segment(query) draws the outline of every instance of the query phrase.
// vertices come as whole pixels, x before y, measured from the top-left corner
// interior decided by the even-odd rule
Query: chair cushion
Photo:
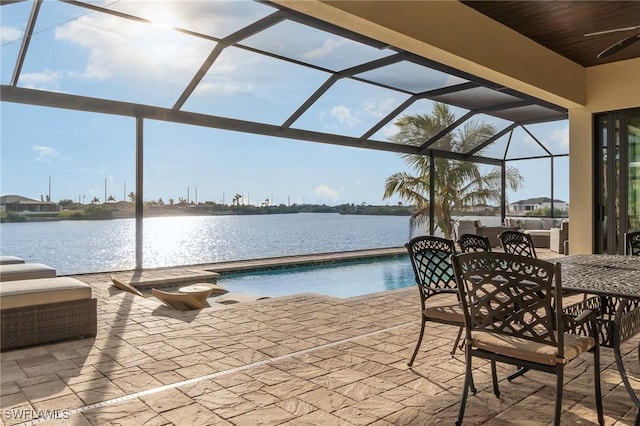
[[[74,278],[68,277],[58,277],[54,278],[48,278],[3,282],[0,286],[0,308],[5,309],[77,300],[92,298],[92,290],[90,286]]]
[[[441,322],[450,323],[464,324],[464,311],[462,307],[459,303],[449,305],[432,307],[428,307],[424,309],[423,314],[427,319]]]
[[[26,280],[44,278],[52,278],[56,277],[56,270],[50,266],[40,263],[24,263],[22,264],[16,264],[0,265],[0,281]]]
[[[505,335],[487,332],[472,332],[472,346],[479,349],[515,358],[552,366],[559,364],[564,364],[590,349],[596,344],[592,337],[587,337],[565,334],[564,339],[564,358],[557,358],[557,347],[531,341],[526,339]]]

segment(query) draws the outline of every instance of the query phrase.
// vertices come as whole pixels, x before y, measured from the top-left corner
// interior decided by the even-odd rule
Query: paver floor
[[[2,424],[127,425],[418,425],[453,424],[457,416],[464,369],[463,353],[449,354],[458,329],[450,326],[430,324],[413,370],[406,365],[418,337],[420,313],[417,289],[410,288],[345,299],[306,294],[184,312],[168,309],[154,299],[141,297],[112,287],[109,274],[92,274],[79,277],[91,286],[98,301],[98,333],[96,337],[3,352],[1,356],[1,414]],[[501,381],[501,398],[493,396],[488,364],[478,361],[474,375],[479,392],[468,401],[464,424],[509,425],[545,425],[551,423],[555,378],[551,375],[531,371],[512,382]],[[587,353],[565,370],[563,425],[596,424],[591,357]],[[602,380],[606,425],[632,425],[636,412],[618,376],[611,350],[602,349]],[[622,348],[633,386],[640,390],[640,370],[636,354],[637,338],[626,341]],[[513,370],[507,366],[500,369],[501,378]]]

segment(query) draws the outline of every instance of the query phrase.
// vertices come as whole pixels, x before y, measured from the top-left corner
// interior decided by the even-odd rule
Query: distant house
[[[509,205],[509,211],[513,214],[521,214],[540,209],[547,208],[551,209],[551,198],[547,197],[537,197],[528,199],[517,201]],[[557,199],[553,199],[553,208],[563,211],[568,211],[569,205],[567,202]]]
[[[60,208],[58,204],[54,202],[44,201],[40,201],[16,195],[6,195],[0,197],[0,211],[4,212],[23,213],[32,214],[55,213],[60,211]]]

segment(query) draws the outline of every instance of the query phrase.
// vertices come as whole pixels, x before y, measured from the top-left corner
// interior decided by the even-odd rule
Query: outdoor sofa
[[[469,234],[474,234],[488,237],[490,243],[492,247],[501,247],[498,235],[506,230],[520,231],[531,235],[534,247],[539,248],[548,248],[560,254],[564,254],[564,242],[568,240],[568,219],[550,218],[541,218],[507,217],[504,221],[504,226],[483,226],[480,220],[460,220],[458,224],[458,235]],[[554,239],[552,244],[552,234]]]
[[[562,254],[568,254],[569,225],[569,221],[564,221],[557,227],[551,228],[550,233],[550,250],[557,253]]]
[[[483,226],[480,220],[460,220],[458,224],[458,235],[471,234],[486,236],[489,240],[491,247],[500,247],[500,242],[498,236],[500,233],[506,230],[518,230],[517,226],[508,227],[510,226]]]
[[[519,231],[530,234],[535,248],[551,248],[551,236],[553,228],[559,228],[563,222],[568,222],[568,219],[552,218],[509,218],[509,217],[505,219],[505,226],[516,226]],[[556,251],[559,253],[563,253],[565,251]],[[563,240],[560,244],[564,244]]]
[[[14,269],[10,268],[11,273],[7,274],[3,273],[0,279],[0,350],[3,351],[15,348],[76,338],[95,336],[97,332],[97,299],[92,297],[92,288],[88,285],[72,277],[56,277],[54,269],[42,264],[26,264],[1,265],[4,273],[6,266],[37,265],[33,268]],[[23,278],[39,274],[47,277]]]

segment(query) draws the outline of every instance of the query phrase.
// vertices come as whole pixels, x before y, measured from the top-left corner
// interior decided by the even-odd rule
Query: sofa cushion
[[[507,227],[518,227],[518,224],[516,219],[507,217],[504,221],[504,225]]]
[[[22,264],[26,262],[23,259],[16,256],[5,255],[1,255],[3,256],[0,256],[0,265],[17,264]]]
[[[3,282],[0,286],[0,309],[5,309],[39,305],[83,299],[90,299],[92,296],[92,290],[90,286],[74,278],[68,277],[57,277],[55,278],[49,278],[22,280]]]
[[[0,281],[26,280],[44,278],[52,278],[56,277],[56,270],[50,266],[40,263],[24,263],[22,264],[16,264],[0,265]]]
[[[553,218],[543,218],[541,219],[542,225],[542,229],[547,230],[548,230],[554,227],[556,222]]]
[[[550,234],[550,230],[546,230],[539,229],[535,230],[527,230],[523,232],[527,234],[528,234],[532,236],[549,236]]]
[[[526,230],[538,230],[543,229],[543,224],[541,220],[539,219],[525,219],[523,228]]]

